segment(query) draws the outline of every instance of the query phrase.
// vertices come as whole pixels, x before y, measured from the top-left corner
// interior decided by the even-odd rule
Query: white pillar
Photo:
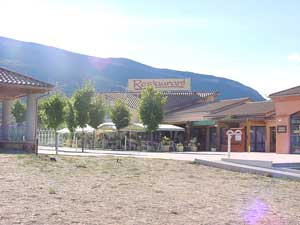
[[[11,120],[11,112],[12,100],[4,99],[2,103],[2,139],[4,140],[8,140],[9,138],[9,127]]]
[[[28,94],[27,97],[27,102],[26,121],[26,141],[34,142],[36,138],[37,112],[37,101],[38,95],[36,94]]]

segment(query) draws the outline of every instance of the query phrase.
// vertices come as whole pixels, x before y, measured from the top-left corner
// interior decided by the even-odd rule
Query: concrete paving
[[[240,163],[235,163],[221,160],[228,157],[227,152],[148,152],[126,151],[98,150],[86,150],[82,154],[81,149],[69,148],[59,148],[59,155],[86,156],[92,156],[99,157],[104,156],[127,157],[135,157],[165,159],[178,160],[193,161],[200,164],[224,169],[233,171],[251,173],[276,177],[293,179],[300,180],[300,175],[299,171],[293,170],[284,170],[273,167],[269,168]],[[240,160],[241,162],[250,160],[255,161],[270,161],[276,164],[283,164],[287,165],[293,163],[294,165],[299,164],[300,166],[300,155],[268,153],[231,153],[230,158]],[[55,154],[54,148],[52,147],[39,146],[39,154]]]
[[[62,147],[64,148],[59,148],[59,154],[70,155],[98,156],[108,155],[123,156],[135,157],[156,158],[168,159],[181,160],[193,161],[197,158],[212,161],[219,161],[223,158],[227,158],[227,152],[149,152],[127,151],[123,151],[101,150],[86,150],[83,154],[80,149]],[[231,153],[231,159],[256,160],[271,161],[274,163],[300,163],[300,155],[290,154],[263,153],[248,153],[244,152],[242,153]],[[39,153],[48,154],[54,154],[55,152],[54,147],[39,146]]]

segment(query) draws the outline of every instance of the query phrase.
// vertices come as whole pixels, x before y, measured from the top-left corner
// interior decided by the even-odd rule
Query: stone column
[[[36,135],[37,117],[37,101],[38,95],[36,94],[28,94],[27,97],[27,102],[26,121],[26,141],[33,142],[35,141]]]
[[[9,138],[9,127],[11,120],[11,112],[12,100],[6,99],[4,99],[2,103],[2,139],[4,140],[8,140]]]

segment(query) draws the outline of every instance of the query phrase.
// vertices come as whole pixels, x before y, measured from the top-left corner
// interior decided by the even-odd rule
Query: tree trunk
[[[95,137],[96,133],[94,129],[93,134],[92,147],[93,151],[95,148]]]
[[[55,146],[56,156],[58,153],[58,134],[55,128]]]
[[[82,127],[82,152],[84,152],[84,149],[85,137],[84,129]]]

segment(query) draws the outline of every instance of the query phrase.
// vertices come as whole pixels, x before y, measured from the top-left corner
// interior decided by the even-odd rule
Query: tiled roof
[[[139,97],[132,94],[133,93],[121,92],[109,92],[105,93],[100,93],[100,94],[106,101],[107,102],[111,102],[113,103],[117,101],[117,100],[121,100],[123,102],[130,108],[136,110],[138,109],[138,107],[140,99]]]
[[[298,87],[295,87],[288,89],[278,92],[274,93],[269,96],[269,97],[273,98],[271,97],[287,96],[291,96],[298,95],[300,96],[300,86],[296,86]]]
[[[8,70],[0,67],[0,85],[16,85],[32,87],[38,88],[51,89],[53,86],[50,84],[40,81],[24,75],[11,71]]]
[[[168,111],[173,110],[184,107],[190,106],[197,103],[201,102],[208,97],[216,95],[216,93],[210,92],[162,92],[162,93],[166,98],[167,96],[167,101],[165,106],[165,110]]]
[[[203,119],[203,117],[210,115],[210,113],[213,113],[228,109],[229,108],[242,104],[243,104],[251,99],[248,98],[242,98],[238,99],[233,99],[217,101],[216,102],[204,103],[196,104],[185,108],[170,112],[165,115],[164,121],[167,122],[178,122],[197,121]]]
[[[248,102],[244,104],[219,112],[211,114],[210,117],[218,118],[222,117],[231,116],[265,116],[269,113],[271,113],[275,111],[275,107],[274,102],[270,101],[265,101],[261,102]]]
[[[189,106],[195,103],[202,101],[207,98],[207,97],[216,95],[216,93],[212,92],[162,92],[163,96],[167,97],[167,101],[165,107],[166,111],[177,108],[178,107],[182,107]],[[106,100],[107,101],[113,102],[119,99],[124,102],[132,109],[138,110],[138,107],[141,95],[141,93],[127,92],[102,92],[104,93],[100,93]]]

